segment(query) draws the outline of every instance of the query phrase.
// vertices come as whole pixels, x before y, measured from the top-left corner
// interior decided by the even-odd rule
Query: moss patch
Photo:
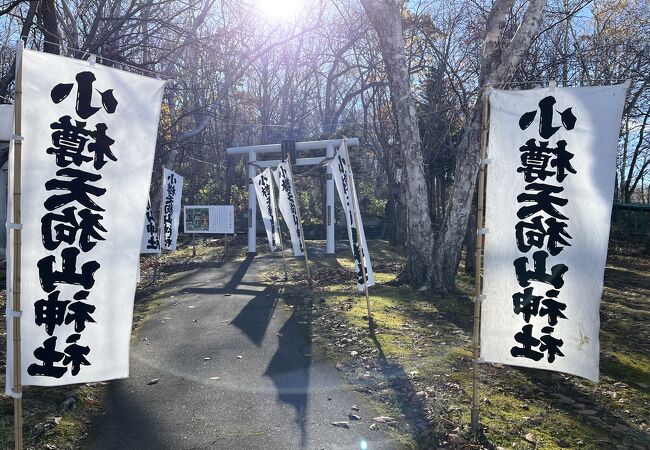
[[[480,370],[480,415],[483,428],[481,435],[475,437],[469,430],[472,383],[471,360],[471,340],[473,277],[461,271],[457,282],[460,292],[456,295],[439,296],[409,288],[390,285],[404,264],[404,254],[380,241],[372,241],[370,249],[377,285],[371,288],[371,304],[376,327],[374,333],[368,332],[366,298],[357,292],[353,280],[351,259],[342,253],[336,257],[312,258],[312,274],[317,286],[311,297],[313,329],[326,353],[337,362],[349,381],[366,393],[370,401],[380,405],[397,419],[396,424],[380,426],[411,437],[403,445],[424,448],[496,448],[530,449],[585,448],[594,449],[649,448],[650,358],[650,258],[642,256],[633,248],[620,243],[613,243],[606,273],[606,283],[601,311],[601,382],[597,384],[575,377],[557,373],[496,365],[481,365]],[[304,266],[293,261],[284,295],[286,303],[305,304]],[[269,279],[279,279],[278,268],[269,268]]]

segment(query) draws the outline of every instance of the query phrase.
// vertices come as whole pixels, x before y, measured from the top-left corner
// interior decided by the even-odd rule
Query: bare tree
[[[409,68],[404,47],[402,16],[399,6],[392,0],[360,0],[370,21],[378,36],[390,89],[392,105],[397,121],[400,140],[400,147],[403,157],[402,183],[406,194],[408,264],[400,276],[400,280],[418,286],[426,283],[429,276],[428,270],[432,255],[432,231],[427,189],[415,102],[411,89]]]
[[[472,204],[479,166],[479,148],[483,98],[479,95],[465,126],[462,140],[456,151],[456,162],[455,175],[440,232],[437,239],[430,271],[433,288],[443,293],[455,289],[455,280]],[[520,25],[512,37],[503,36],[515,0],[496,0],[493,4],[488,18],[484,40],[479,81],[480,86],[488,85],[496,87],[509,80],[514,74],[540,29],[547,0],[530,0]]]

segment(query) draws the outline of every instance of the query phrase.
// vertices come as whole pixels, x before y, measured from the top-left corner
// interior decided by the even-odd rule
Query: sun
[[[267,19],[271,19],[275,21],[280,21],[284,20],[288,21],[292,21],[301,13],[304,8],[304,0],[256,0],[256,6]]]

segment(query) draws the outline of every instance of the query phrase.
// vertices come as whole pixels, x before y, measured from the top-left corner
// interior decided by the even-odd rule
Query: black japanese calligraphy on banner
[[[333,177],[338,192],[346,222],[350,246],[355,264],[355,272],[356,280],[359,291],[364,291],[363,269],[360,248],[363,248],[365,267],[367,285],[370,286],[374,285],[374,275],[366,242],[364,230],[358,203],[358,197],[354,194],[355,203],[353,200],[352,191],[355,187],[353,181],[351,170],[346,161],[345,150],[342,144],[336,153],[333,160],[329,163],[333,173]],[[357,215],[356,224],[354,219],[355,213]],[[357,222],[360,228],[358,231],[356,225]]]
[[[163,168],[162,199],[160,224],[161,230],[161,249],[173,251],[176,250],[181,207],[182,191],[184,178],[167,168]]]
[[[625,93],[625,85],[593,88],[562,88],[525,91],[491,91],[490,98],[489,164],[486,197],[486,235],[484,269],[484,300],[481,305],[481,357],[486,361],[561,371],[596,380],[598,376],[599,344],[599,307],[607,248],[619,125]]]
[[[31,175],[22,178],[22,238],[21,291],[23,304],[21,356],[24,365],[21,369],[23,385],[57,385],[120,378],[128,375],[128,352],[131,324],[131,314],[140,244],[142,220],[150,180],[163,82],[76,60],[25,50],[22,55],[23,74],[22,119],[24,137],[22,163],[24,172]],[[10,345],[7,373],[7,385],[12,386],[12,350]],[[137,149],[132,145],[135,137],[138,142]],[[9,326],[8,336],[14,332]]]
[[[275,251],[279,243],[279,231],[276,213],[276,204],[271,169],[269,167],[253,178],[253,182],[257,198],[265,228],[271,251]]]
[[[159,231],[151,205],[150,201],[148,199],[144,222],[140,254],[159,254],[161,250]]]
[[[304,250],[301,233],[301,221],[298,209],[296,205],[297,199],[294,188],[293,180],[287,163],[283,162],[278,165],[276,170],[272,171],[279,193],[278,202],[278,206],[283,218],[289,229],[293,250],[294,256],[300,256],[304,254]]]

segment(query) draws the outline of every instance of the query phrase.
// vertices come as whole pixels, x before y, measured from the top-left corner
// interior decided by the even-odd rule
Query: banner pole
[[[365,296],[367,305],[369,327],[373,328],[374,324],[369,296],[369,291],[367,281],[367,273],[365,263],[365,254],[361,237],[362,231],[360,227],[360,222],[359,218],[360,212],[356,207],[358,204],[356,196],[356,190],[352,173],[351,164],[347,143],[347,138],[342,139],[342,145],[344,145],[345,154],[349,177],[349,187],[351,195],[352,208],[355,209],[353,216],[354,220],[354,224],[357,231],[357,238],[362,271],[362,275],[364,283]]]
[[[276,225],[278,232],[279,243],[283,262],[284,276],[284,282],[288,281],[288,276],[287,269],[286,260],[284,252],[284,248],[282,238],[282,234],[281,229],[279,225],[279,216],[278,211],[277,200],[274,204],[274,212],[276,220]],[[270,183],[271,192],[274,193],[274,188],[275,182],[272,174],[269,181]]]
[[[152,275],[152,284],[156,284],[157,282],[158,272],[159,258],[160,254],[158,252],[155,256],[154,261]]]
[[[477,206],[477,236],[475,254],[475,290],[473,324],[473,330],[472,334],[473,340],[472,385],[472,397],[471,424],[473,432],[479,433],[478,387],[479,379],[478,366],[480,354],[480,343],[479,339],[480,327],[482,292],[482,265],[483,261],[482,256],[485,235],[481,231],[484,226],[484,211],[486,164],[485,163],[489,121],[489,86],[485,86],[483,90],[482,121],[480,148],[480,159],[478,185]]]
[[[303,247],[303,252],[305,260],[305,263],[308,280],[309,289],[312,290],[312,282],[310,274],[309,266],[309,262],[306,244],[305,241],[303,228],[302,221],[302,217],[300,211],[299,200],[296,193],[295,203],[297,212],[299,219],[299,226],[301,235],[301,239]],[[294,187],[294,194],[295,192],[295,186],[291,163],[290,157],[287,157],[286,163],[287,163],[289,174],[292,180],[292,184]]]
[[[13,256],[12,271],[13,275],[12,286],[13,295],[12,310],[13,359],[14,427],[15,449],[22,450],[23,446],[22,384],[21,357],[21,323],[20,319],[21,303],[21,201],[21,179],[22,127],[21,119],[22,115],[22,56],[24,43],[20,38],[17,42],[16,55],[16,80],[14,114],[15,114],[14,136],[13,181],[13,223],[18,225],[13,231]]]

